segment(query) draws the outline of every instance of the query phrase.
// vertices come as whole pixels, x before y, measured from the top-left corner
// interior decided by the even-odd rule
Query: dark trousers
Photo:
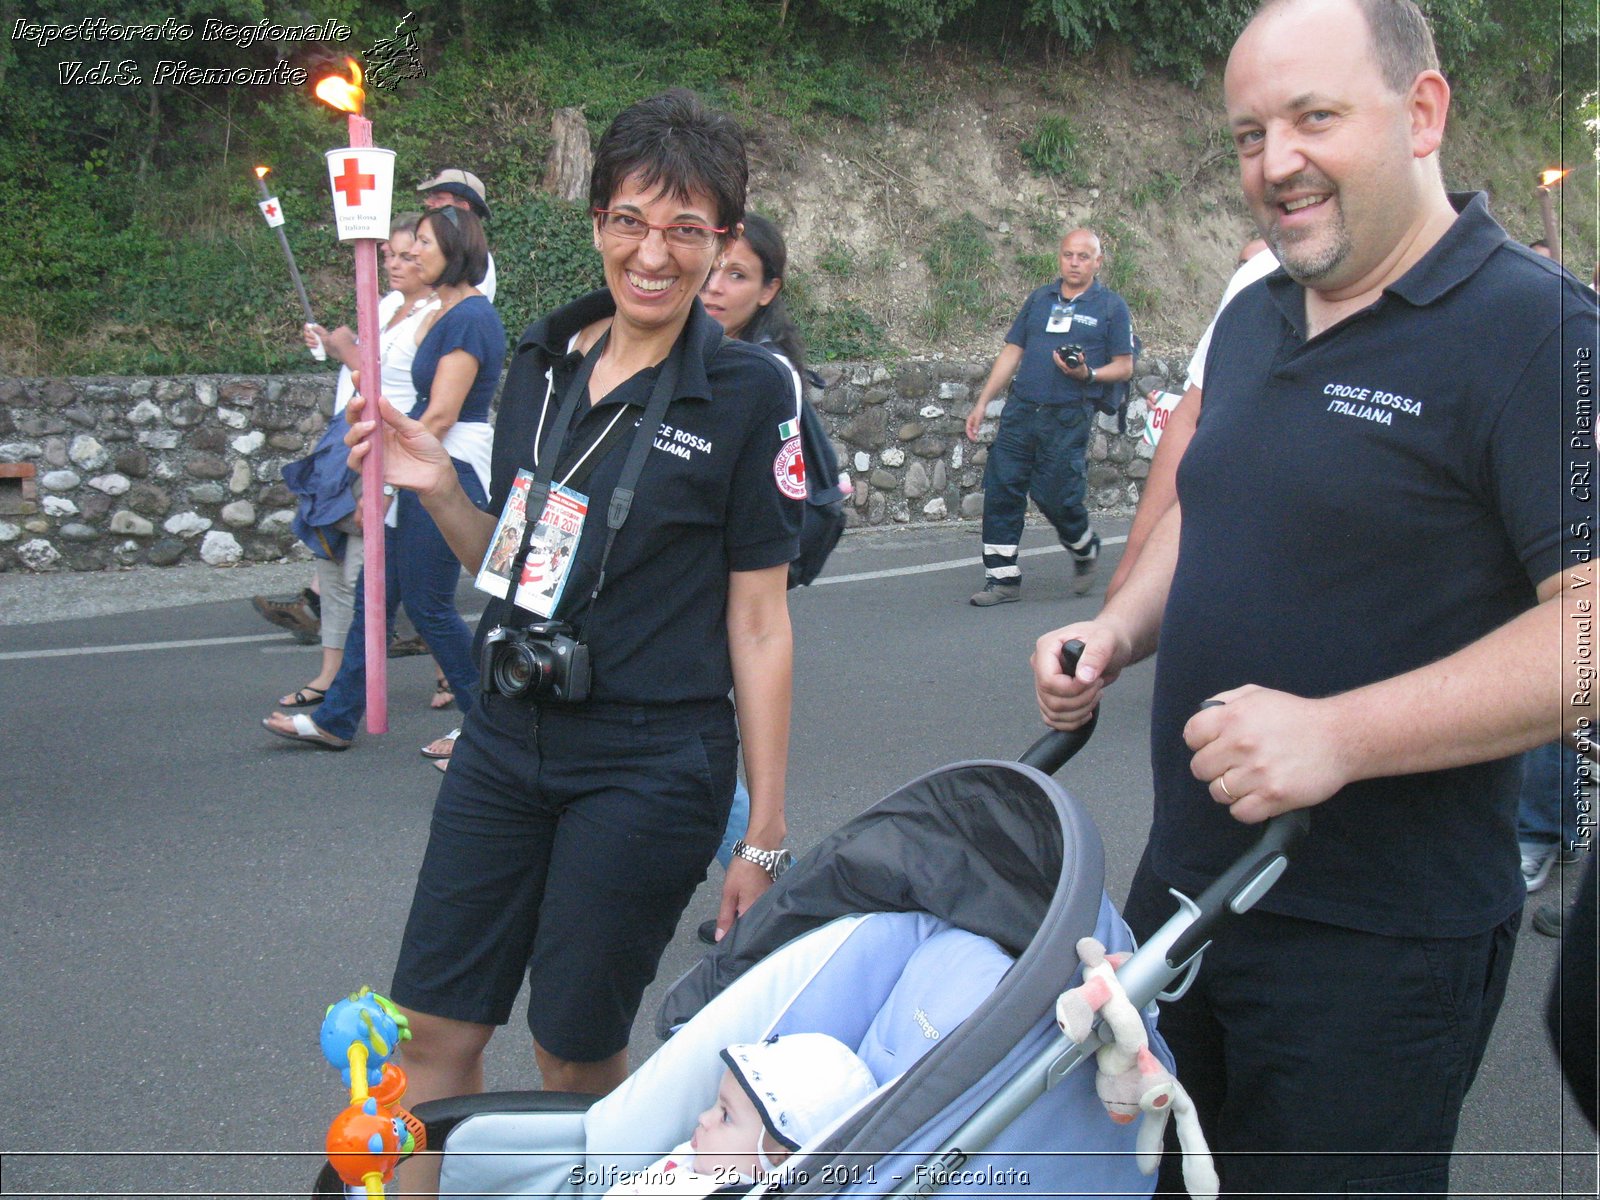
[[[1224,1196],[1447,1195],[1450,1154],[1463,1100],[1478,1070],[1506,985],[1520,912],[1484,934],[1461,938],[1393,938],[1269,913],[1250,912],[1229,922],[1205,952],[1195,985],[1182,999],[1162,1005],[1158,1029],[1168,1042],[1216,1159]],[[1177,907],[1146,861],[1139,867],[1123,914],[1137,937],[1145,940]],[[1172,1128],[1157,1193],[1185,1195]]]
[[[402,491],[397,499],[398,513],[396,529],[385,529],[388,623],[391,628],[397,606],[403,602],[413,623],[450,685],[457,705],[463,712],[470,711],[480,675],[471,654],[472,632],[457,612],[455,594],[462,566],[442,534],[413,492]],[[310,716],[322,730],[344,738],[352,738],[365,711],[366,693],[364,571],[356,587],[353,617],[340,668],[321,705]],[[462,460],[453,461],[464,491],[476,506],[483,509],[488,504],[475,471]]]
[[[599,1062],[626,1048],[637,1008],[682,914],[707,871],[725,827],[735,782],[737,731],[729,699],[652,706],[605,704],[539,706],[490,694],[467,715],[437,800],[390,994],[396,1002],[419,1012],[493,1026],[506,1023],[525,976],[530,986],[528,1027],[541,1048],[573,1062]]]
[[[1089,530],[1086,500],[1086,458],[1091,409],[1084,403],[1042,406],[1012,397],[1006,404],[985,468],[982,534],[986,577],[1013,584],[1020,578],[1017,551],[1030,495],[1066,546],[1078,544]]]

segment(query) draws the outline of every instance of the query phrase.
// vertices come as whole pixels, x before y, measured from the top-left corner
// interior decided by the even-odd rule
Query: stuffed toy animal
[[[1095,1035],[1103,1042],[1096,1051],[1096,1090],[1112,1121],[1125,1125],[1144,1113],[1136,1142],[1139,1169],[1146,1175],[1156,1172],[1169,1115],[1176,1115],[1185,1184],[1193,1200],[1216,1200],[1220,1182],[1189,1096],[1175,1077],[1166,1070],[1150,1050],[1144,1023],[1114,972],[1129,955],[1108,955],[1100,941],[1088,936],[1076,944],[1083,967],[1083,983],[1059,996],[1056,1008],[1057,1023],[1065,1035],[1080,1046]],[[1102,1029],[1096,1035],[1096,1017]]]

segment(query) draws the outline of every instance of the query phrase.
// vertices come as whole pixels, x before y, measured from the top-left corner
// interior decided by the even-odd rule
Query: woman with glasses
[[[738,127],[681,90],[627,108],[599,140],[591,182],[594,239],[607,286],[536,321],[519,339],[497,416],[490,512],[480,512],[462,491],[429,431],[383,405],[386,475],[432,513],[457,554],[491,595],[478,637],[487,648],[484,700],[468,714],[438,800],[391,994],[408,1013],[414,1038],[405,1053],[413,1100],[481,1090],[483,1049],[528,976],[534,1053],[547,1089],[606,1093],[626,1076],[628,1034],[642,994],[723,834],[741,737],[751,800],[750,822],[722,890],[724,924],[755,901],[786,864],[784,806],[792,647],[784,583],[796,550],[803,492],[792,378],[771,354],[725,338],[696,297],[742,220],[748,169]],[[503,573],[505,529],[515,527],[517,547]],[[351,440],[373,427],[361,410]]]
[[[382,359],[381,392],[434,440],[466,500],[481,509],[485,504],[492,433],[487,419],[505,355],[506,337],[498,313],[474,285],[483,278],[488,248],[480,224],[473,213],[445,207],[428,212],[417,223],[413,245],[400,257],[403,279],[415,279],[432,300],[407,344],[391,346]],[[390,608],[402,602],[464,712],[471,710],[478,677],[469,631],[454,605],[460,566],[444,535],[414,494],[402,491],[390,508],[386,547],[394,585],[386,593]],[[347,749],[366,706],[363,589],[357,588],[352,622],[340,668],[322,700],[309,715],[275,712],[262,722],[270,733],[327,749]],[[346,410],[352,418],[361,411],[357,396]]]

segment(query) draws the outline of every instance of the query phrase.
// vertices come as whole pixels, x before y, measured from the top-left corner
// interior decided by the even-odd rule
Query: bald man
[[[1037,643],[1033,675],[1042,713],[1058,729],[1082,725],[1106,684],[1159,646],[1151,720],[1152,830],[1123,911],[1135,934],[1146,939],[1174,910],[1168,887],[1192,893],[1210,883],[1277,814],[1308,809],[1311,830],[1273,889],[1217,931],[1195,984],[1160,1020],[1231,1194],[1444,1196],[1459,1116],[1501,1004],[1525,894],[1516,836],[1519,753],[1566,731],[1594,742],[1593,688],[1568,667],[1570,628],[1592,618],[1594,300],[1576,280],[1508,237],[1478,195],[1448,195],[1438,163],[1450,98],[1426,21],[1411,0],[1277,0],[1258,9],[1231,51],[1223,88],[1246,201],[1284,270],[1242,291],[1219,317],[1204,371],[1205,407],[1177,474],[1178,501],[1158,524],[1126,583],[1095,619],[1055,630]],[[1076,636],[1086,647],[1072,676],[1059,667],[1060,645]],[[1169,1155],[1162,1190],[1178,1181]]]
[[[986,382],[966,419],[966,437],[976,443],[988,405],[1010,384],[1010,393],[985,467],[983,533],[984,588],[969,599],[972,606],[985,607],[1020,600],[1018,549],[1030,494],[1073,558],[1075,593],[1090,589],[1101,543],[1090,527],[1086,505],[1086,454],[1095,401],[1105,395],[1108,385],[1130,379],[1134,363],[1131,322],[1126,302],[1096,279],[1104,261],[1099,238],[1091,229],[1080,228],[1067,233],[1059,247],[1060,279],[1033,292],[1015,319]]]

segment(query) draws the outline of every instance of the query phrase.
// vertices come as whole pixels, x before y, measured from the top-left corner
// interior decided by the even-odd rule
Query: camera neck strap
[[[618,532],[628,517],[645,460],[670,403],[675,397],[682,358],[686,352],[687,332],[685,328],[663,362],[629,448],[629,452],[607,507],[607,536],[589,605],[591,612],[606,579],[606,565]],[[539,456],[536,437],[536,468],[527,499],[527,514],[543,513],[561,449],[566,440],[580,406],[586,404],[588,383],[609,339],[609,328],[585,357],[566,390],[549,436],[550,453]],[[583,466],[591,469],[600,456],[592,452],[611,439],[611,426],[597,438],[568,476],[569,483]],[[526,554],[538,517],[532,517],[528,522],[517,558],[519,563]],[[551,397],[548,391],[544,407],[547,413]]]

